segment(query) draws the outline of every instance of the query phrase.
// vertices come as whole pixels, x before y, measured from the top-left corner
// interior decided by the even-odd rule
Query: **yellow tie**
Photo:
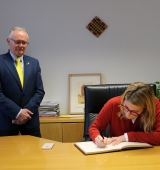
[[[23,75],[23,71],[22,67],[20,63],[20,58],[18,56],[16,59],[16,67],[20,80],[20,81],[23,88],[23,83],[24,81],[23,78],[24,80]]]

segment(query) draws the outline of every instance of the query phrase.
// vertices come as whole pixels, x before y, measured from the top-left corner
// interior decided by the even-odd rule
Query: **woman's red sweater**
[[[154,145],[160,145],[160,103],[158,99],[158,98],[155,97],[156,111],[156,119],[154,128],[153,132],[147,132],[149,133],[144,132],[143,128],[140,124],[140,116],[138,117],[137,118],[135,122],[133,124],[131,119],[119,118],[117,113],[120,111],[120,108],[119,108],[121,96],[118,96],[111,99],[106,103],[97,116],[95,120],[91,125],[89,128],[89,134],[92,140],[95,141],[95,139],[99,134],[99,130],[97,129],[101,129],[102,131],[106,128],[109,123],[110,127],[110,137],[117,137],[123,135],[125,134],[123,133],[127,133],[128,137],[128,140],[133,142],[143,142],[148,143]]]

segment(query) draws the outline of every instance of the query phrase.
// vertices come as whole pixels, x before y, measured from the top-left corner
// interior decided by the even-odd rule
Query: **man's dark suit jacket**
[[[24,86],[22,90],[22,88],[18,74],[16,70],[14,62],[9,52],[6,54],[0,55],[0,130],[14,130],[16,129],[18,125],[12,124],[12,120],[16,118],[16,114],[17,115],[21,108],[26,108],[30,110],[30,111],[34,113],[31,117],[33,117],[28,122],[20,126],[24,126],[29,129],[39,127],[39,117],[38,108],[43,98],[45,93],[44,91],[43,84],[41,76],[41,71],[38,60],[34,58],[25,55],[23,56],[24,66]]]

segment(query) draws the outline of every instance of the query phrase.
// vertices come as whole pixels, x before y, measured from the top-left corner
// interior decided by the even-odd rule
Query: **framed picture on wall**
[[[69,89],[69,114],[84,114],[84,88],[86,85],[90,85],[101,84],[102,82],[102,78],[101,73],[93,73],[89,74],[89,73],[87,74],[70,74],[68,75]]]

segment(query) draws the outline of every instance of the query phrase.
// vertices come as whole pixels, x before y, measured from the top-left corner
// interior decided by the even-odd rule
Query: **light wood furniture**
[[[40,117],[40,126],[42,137],[48,139],[61,142],[75,142],[82,141],[83,137],[84,127],[84,116],[76,117],[71,116],[70,118],[68,115],[68,117],[64,115],[64,117]]]
[[[24,170],[22,169],[31,170],[76,170],[120,170],[150,170],[154,169],[156,170],[160,169],[160,146],[156,146],[153,148],[141,149],[124,151],[108,153],[104,154],[88,155],[86,156],[77,149],[74,145],[74,143],[64,143],[51,141],[46,139],[28,136],[10,136],[8,137],[0,137],[0,153],[1,157],[0,162],[0,170]],[[51,150],[42,150],[41,147],[45,142],[54,142],[55,144]]]

